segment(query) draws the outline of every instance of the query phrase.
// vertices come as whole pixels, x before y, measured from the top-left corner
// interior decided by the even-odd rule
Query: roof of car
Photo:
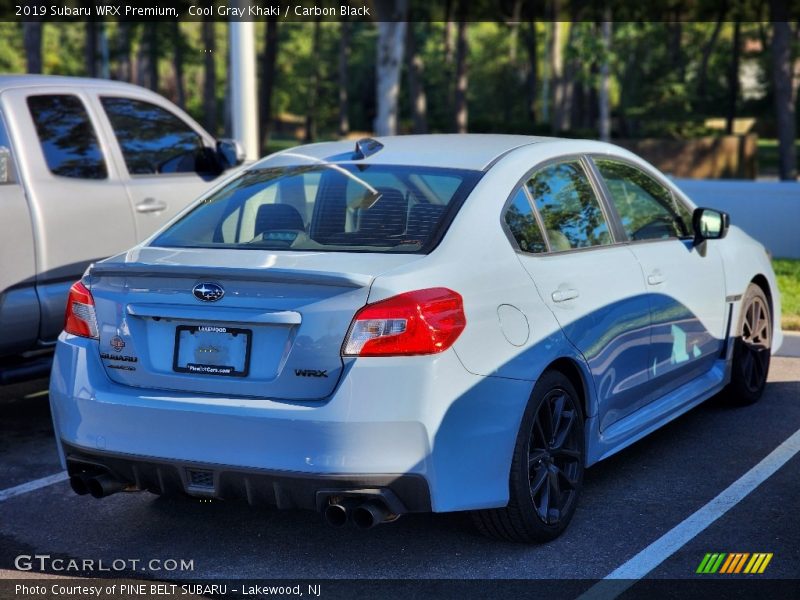
[[[32,74],[0,74],[0,91],[11,88],[46,86],[95,87],[115,87],[130,88],[140,91],[150,91],[139,86],[125,82],[106,79],[78,77]]]
[[[382,144],[383,148],[361,159],[354,156],[356,139],[317,143],[291,148],[269,156],[256,163],[255,168],[287,165],[305,161],[331,163],[355,162],[362,164],[424,165],[434,167],[485,170],[506,153],[522,146],[551,141],[561,141],[557,138],[533,136],[498,134],[428,134],[422,135],[381,136],[372,138]]]

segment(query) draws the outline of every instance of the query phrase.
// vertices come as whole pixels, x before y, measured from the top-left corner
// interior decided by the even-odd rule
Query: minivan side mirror
[[[710,239],[721,239],[725,237],[728,231],[730,223],[730,218],[728,213],[708,208],[698,208],[694,211],[692,220],[694,235],[694,241],[696,245]]]
[[[225,169],[240,165],[244,162],[246,155],[243,147],[238,140],[230,139],[221,139],[217,141],[217,153]]]

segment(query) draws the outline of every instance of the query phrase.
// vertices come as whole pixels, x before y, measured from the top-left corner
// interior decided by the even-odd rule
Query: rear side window
[[[681,203],[674,199],[673,194],[665,187],[641,170],[625,163],[604,159],[594,161],[605,182],[614,205],[620,217],[624,229],[630,240],[640,240],[687,237],[691,235],[691,214]]]
[[[180,118],[165,109],[147,102],[121,97],[102,97],[101,101],[111,124],[121,149],[128,171],[132,175],[145,175],[190,172],[212,172],[218,169],[209,159],[199,134]]]
[[[551,251],[561,251],[610,244],[612,240],[609,231],[608,223],[586,173],[578,160],[548,166],[537,172],[527,183],[528,190],[543,221]]]
[[[480,172],[420,167],[379,165],[316,164],[305,166],[249,170],[202,202],[158,237],[152,245],[171,247],[208,247],[291,250],[336,251],[426,252],[435,245],[452,216],[480,177]]]
[[[509,230],[516,241],[520,249],[526,252],[537,253],[546,252],[547,248],[527,195],[521,187],[513,198],[504,215],[504,220]]]
[[[55,175],[66,177],[88,179],[105,179],[107,175],[106,165],[99,144],[97,135],[81,100],[75,95],[39,95],[28,97],[27,102],[49,170]]]

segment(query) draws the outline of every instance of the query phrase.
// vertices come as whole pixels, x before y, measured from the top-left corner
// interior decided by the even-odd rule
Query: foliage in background
[[[778,286],[781,294],[782,310],[782,326],[784,330],[800,331],[800,260],[778,259],[774,259],[773,265],[778,281]]]

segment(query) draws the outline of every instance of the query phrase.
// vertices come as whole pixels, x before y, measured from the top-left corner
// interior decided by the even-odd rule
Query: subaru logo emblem
[[[195,285],[193,289],[193,295],[199,300],[207,302],[213,302],[223,298],[225,291],[221,286],[214,283],[206,282]]]

